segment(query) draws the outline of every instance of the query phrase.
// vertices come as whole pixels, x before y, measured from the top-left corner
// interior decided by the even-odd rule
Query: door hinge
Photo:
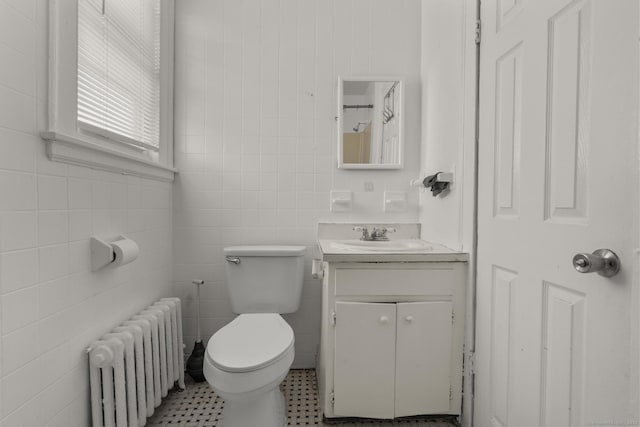
[[[449,395],[449,400],[452,401],[453,399],[453,393],[452,386],[450,386]]]
[[[452,310],[452,312],[451,319],[453,325],[455,322],[455,311]]]
[[[329,396],[330,400],[330,402],[332,406],[333,407],[335,403],[335,396],[333,391],[332,390]]]
[[[474,32],[475,34],[475,43],[479,45],[481,41],[481,21],[479,20],[477,20],[475,24]]]
[[[466,367],[467,371],[471,374],[475,374],[475,363],[476,361],[475,352],[470,352],[467,354]]]
[[[332,326],[335,326],[336,324],[336,312],[334,311],[331,312],[331,317],[330,321]]]

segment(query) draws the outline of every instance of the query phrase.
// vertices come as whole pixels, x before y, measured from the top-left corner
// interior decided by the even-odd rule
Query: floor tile
[[[347,427],[454,427],[458,426],[456,420],[450,417],[440,418],[415,418],[392,421],[377,421],[339,422],[323,423],[321,417],[317,389],[317,384],[314,370],[291,370],[281,385],[287,404],[288,426]],[[175,391],[170,393],[148,421],[146,426],[155,427],[216,427],[221,425],[224,401],[214,393],[206,382],[196,383],[187,379],[186,384],[187,388],[183,391]]]

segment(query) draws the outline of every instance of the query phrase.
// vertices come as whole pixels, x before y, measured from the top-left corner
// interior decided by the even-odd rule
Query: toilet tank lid
[[[263,257],[274,256],[282,257],[291,256],[291,257],[304,255],[306,248],[305,246],[283,245],[248,245],[244,246],[233,246],[224,248],[224,256],[259,256]]]

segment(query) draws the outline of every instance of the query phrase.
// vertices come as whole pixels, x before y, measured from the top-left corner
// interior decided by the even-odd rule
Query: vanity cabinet
[[[325,417],[354,417],[387,419],[422,414],[460,414],[461,399],[464,325],[464,298],[466,262],[330,262],[324,264],[322,336],[318,375],[321,403]]]

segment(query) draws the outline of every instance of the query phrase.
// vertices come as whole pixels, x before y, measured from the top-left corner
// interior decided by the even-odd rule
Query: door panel
[[[360,303],[336,302],[335,356],[334,377],[334,413],[338,416],[348,416],[382,418],[394,418],[394,397],[396,334],[396,304]]]
[[[517,350],[514,346],[515,338],[513,334],[515,327],[515,313],[517,308],[515,304],[515,292],[518,282],[518,276],[515,272],[494,266],[492,274],[491,304],[492,308],[491,325],[491,397],[491,412],[497,426],[506,426],[509,418],[509,398],[516,389],[512,376],[514,356]]]
[[[520,160],[522,93],[522,44],[517,44],[496,61],[496,136],[494,188],[494,216],[499,216],[505,218],[517,218],[519,210],[520,187]]]
[[[452,301],[435,301],[415,303],[397,303],[397,329],[395,415],[397,417],[430,413],[447,413],[451,410],[449,392],[451,384],[452,337]]]
[[[482,0],[481,7],[483,33],[481,43],[477,306],[475,426],[560,427],[607,423],[624,423],[628,414],[631,377],[631,320],[630,303],[634,262],[633,217],[632,200],[637,191],[635,179],[638,103],[638,0]],[[591,252],[599,248],[610,248],[621,257],[623,269],[615,278],[575,272],[571,262],[574,253]]]
[[[544,286],[543,311],[543,335],[542,382],[543,398],[541,411],[543,415],[542,426],[565,426],[580,427],[586,424],[582,421],[584,392],[584,383],[586,320],[586,295],[545,281]]]
[[[588,222],[586,201],[588,194],[587,177],[588,171],[589,121],[589,67],[591,36],[590,2],[584,1],[574,3],[560,10],[548,19],[548,54],[547,79],[548,93],[546,110],[547,114],[545,193],[545,219],[570,222]]]

